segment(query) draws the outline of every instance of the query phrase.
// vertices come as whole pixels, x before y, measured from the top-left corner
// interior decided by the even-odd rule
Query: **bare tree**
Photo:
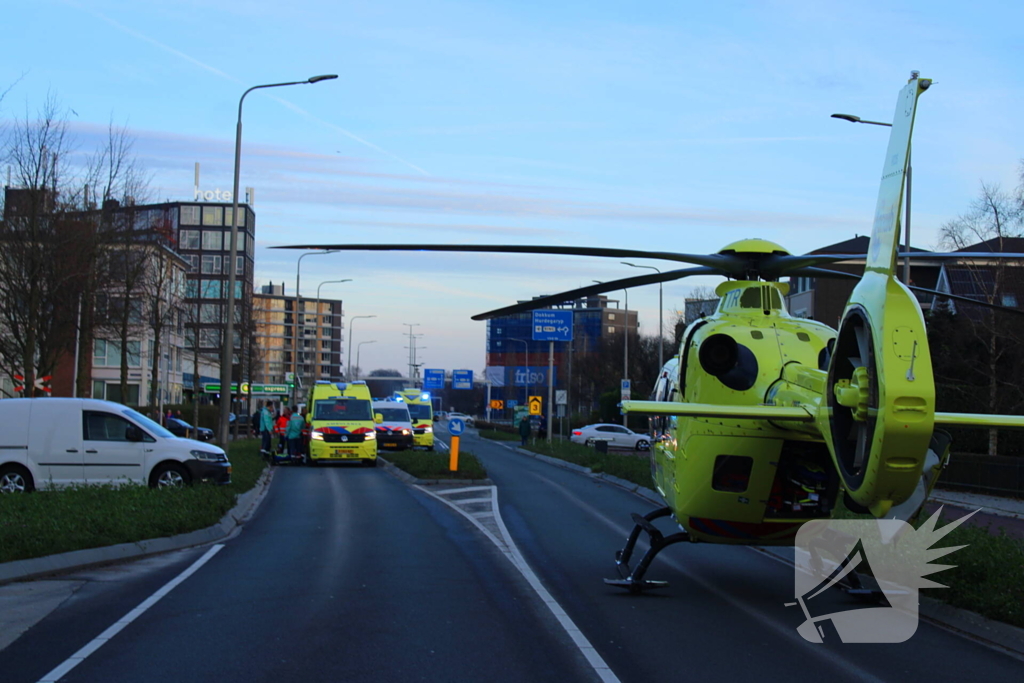
[[[117,127],[111,123],[108,129],[107,141],[91,160],[89,170],[91,185],[98,188],[103,203],[98,217],[100,235],[104,246],[97,281],[95,322],[120,350],[120,401],[129,402],[128,383],[130,358],[142,355],[139,337],[151,327],[147,318],[147,305],[153,302],[147,295],[156,281],[161,288],[166,278],[162,264],[151,264],[151,258],[158,253],[162,237],[159,233],[160,225],[149,225],[136,207],[137,201],[144,200],[148,189],[148,179],[140,169],[132,154],[133,141],[124,127]],[[138,343],[139,351],[132,353]]]
[[[44,103],[35,117],[27,113],[24,119],[10,125],[4,132],[0,156],[12,172],[12,187],[5,191],[0,239],[3,255],[0,259],[0,369],[10,377],[23,376],[24,396],[35,395],[35,379],[51,374],[62,356],[73,346],[77,297],[91,251],[90,234],[79,214],[79,179],[75,177],[69,158],[73,150],[67,131],[65,111],[52,95]]]
[[[969,304],[957,304],[958,310],[963,310],[957,321],[965,348],[950,355],[950,363],[936,363],[936,378],[940,386],[952,396],[959,396],[974,405],[983,404],[986,412],[996,413],[1007,409],[1017,413],[1024,401],[1017,379],[1023,367],[1018,352],[1024,342],[1024,333],[1014,321],[992,309],[971,308]],[[986,251],[1006,252],[1006,241],[1024,235],[1024,163],[1021,164],[1022,182],[1013,193],[1004,192],[997,186],[983,184],[979,195],[972,203],[968,211],[942,225],[939,242],[944,249],[959,250],[984,242]],[[1001,260],[993,264],[980,265],[967,263],[956,267],[957,272],[969,276],[974,295],[990,304],[1004,305],[1004,295],[1017,293],[1014,282],[1020,278],[1021,264]],[[990,429],[987,450],[990,455],[998,454],[999,438],[997,429]]]

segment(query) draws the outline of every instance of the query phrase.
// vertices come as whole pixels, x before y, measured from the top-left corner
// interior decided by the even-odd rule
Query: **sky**
[[[62,102],[82,156],[100,143],[110,122],[129,128],[138,160],[150,175],[151,201],[192,200],[195,162],[201,163],[201,190],[231,190],[237,101],[252,85],[303,80],[318,74],[339,74],[335,81],[255,91],[244,100],[241,186],[255,188],[257,285],[283,282],[294,293],[299,252],[268,249],[289,244],[389,243],[578,245],[709,253],[737,239],[762,236],[798,254],[869,232],[888,131],[829,118],[838,112],[891,122],[897,95],[913,69],[936,82],[919,103],[913,150],[913,245],[934,249],[941,225],[967,210],[983,184],[1015,187],[1024,151],[1024,4],[982,0],[966,3],[887,0],[835,3],[789,0],[757,2],[455,1],[408,2],[159,0],[33,0],[4,7],[1,24],[0,123],[33,115],[48,95]],[[549,256],[346,252],[303,259],[300,293],[344,300],[346,329],[351,316],[376,316],[356,321],[353,336],[363,369],[407,368],[410,327],[425,368],[484,370],[486,325],[469,316],[527,298],[642,273],[613,259]],[[717,278],[692,278],[663,286],[666,330],[694,286],[716,286]],[[658,334],[658,286],[631,290],[643,334]],[[634,261],[665,269],[664,261]]]

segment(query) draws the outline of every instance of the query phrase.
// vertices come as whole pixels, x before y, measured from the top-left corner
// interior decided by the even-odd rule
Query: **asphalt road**
[[[253,519],[206,563],[62,678],[66,681],[590,681],[598,678],[562,625],[507,558],[479,529],[440,501],[374,468],[280,468],[266,498]],[[614,574],[613,555],[630,529],[629,513],[651,510],[652,505],[614,486],[528,458],[468,434],[462,445],[482,459],[497,487],[500,515],[514,543],[551,595],[621,681],[729,681],[752,677],[761,680],[1021,681],[1022,662],[924,622],[908,643],[879,646],[807,643],[795,632],[803,613],[783,603],[793,601],[793,569],[770,556],[747,548],[683,544],[664,551],[648,576],[671,581],[669,589],[635,597],[601,583]],[[199,548],[125,565],[62,577],[70,597],[0,654],[0,681],[38,681],[209,551]]]

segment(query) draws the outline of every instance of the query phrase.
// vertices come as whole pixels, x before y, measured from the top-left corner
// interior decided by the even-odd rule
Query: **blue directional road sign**
[[[424,369],[423,389],[443,389],[445,382],[445,374],[443,369]]]
[[[451,418],[448,423],[448,427],[449,433],[453,436],[460,436],[465,430],[465,421],[461,418]]]
[[[532,324],[533,333],[532,340],[537,341],[573,341],[573,310],[534,310]]]
[[[511,399],[504,402],[506,403],[506,407],[510,408],[514,408],[518,405],[518,401],[515,399]]]
[[[452,377],[452,389],[473,389],[473,370],[453,370]]]

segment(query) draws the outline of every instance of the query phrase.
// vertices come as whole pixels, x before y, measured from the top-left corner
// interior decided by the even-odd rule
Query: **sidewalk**
[[[925,513],[930,515],[941,506],[944,508],[943,519],[950,520],[958,519],[966,512],[978,511],[966,524],[986,528],[995,534],[1001,529],[1011,538],[1024,539],[1024,500],[978,494],[936,489],[924,506]]]

